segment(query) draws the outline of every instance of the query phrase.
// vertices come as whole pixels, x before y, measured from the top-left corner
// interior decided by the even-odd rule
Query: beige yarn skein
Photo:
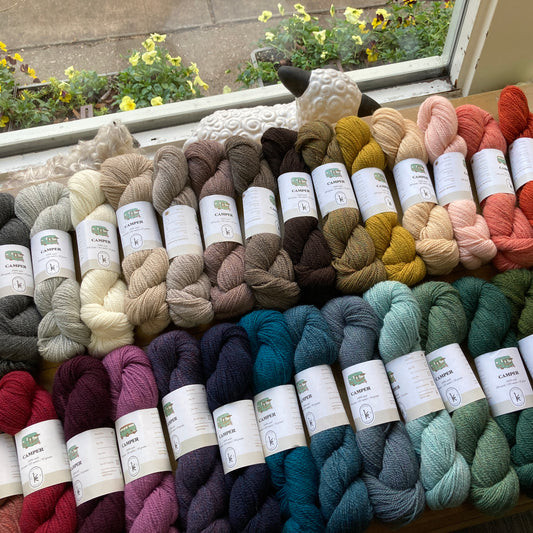
[[[129,321],[125,311],[125,302],[126,284],[120,278],[120,273],[105,269],[92,269],[85,273],[80,286],[81,309],[80,314],[82,319],[91,331],[91,340],[87,349],[92,356],[102,357],[114,349],[123,346],[133,344],[133,326]],[[106,202],[105,196],[100,187],[101,176],[100,172],[92,170],[82,170],[73,175],[68,182],[68,187],[70,191],[72,224],[75,228],[84,220],[99,220],[117,226],[116,214],[110,204]]]

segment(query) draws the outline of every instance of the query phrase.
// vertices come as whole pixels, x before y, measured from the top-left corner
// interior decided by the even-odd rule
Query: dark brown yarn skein
[[[252,290],[259,307],[270,309],[285,310],[295,305],[299,298],[300,288],[294,280],[294,269],[289,255],[281,246],[281,237],[273,233],[259,233],[246,238],[245,251],[245,280]],[[247,138],[239,136],[232,136],[225,141],[225,147],[233,178],[233,182],[237,193],[241,195],[250,187],[260,187],[265,188],[277,195],[277,185],[276,180],[262,154],[262,149],[260,144]]]

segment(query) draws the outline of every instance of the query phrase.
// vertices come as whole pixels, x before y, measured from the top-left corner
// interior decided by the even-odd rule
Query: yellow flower
[[[169,54],[167,53],[165,57],[169,62],[172,65],[177,67],[181,65],[181,62],[182,60],[180,56],[173,57]]]
[[[142,43],[142,45],[146,51],[150,52],[154,50],[155,46],[155,43],[153,39],[149,38]]]
[[[141,56],[140,57],[140,52],[136,51],[133,55],[129,57],[129,61],[131,65],[135,67],[138,63]]]
[[[191,73],[196,74],[196,75],[199,74],[199,70],[196,63],[195,62],[191,62],[189,68]]]
[[[35,70],[31,67],[28,67],[27,73],[29,73],[27,74],[33,78],[37,78]]]
[[[260,16],[258,18],[259,21],[266,23],[272,16],[272,12],[267,10],[264,10]]]
[[[189,85],[191,92],[193,95],[196,94],[196,90],[195,90],[191,81],[189,80],[187,80],[187,84]]]
[[[358,45],[362,45],[362,40],[360,36],[358,35],[352,35],[352,37],[351,37],[355,42]]]
[[[0,118],[0,128],[4,128],[8,123],[10,120],[8,116],[4,115],[3,114]],[[0,43],[0,44],[4,44],[2,43]]]
[[[384,17],[384,19],[386,19],[390,18],[391,14],[386,11],[386,9],[380,8],[376,10],[376,15],[380,15]]]
[[[271,32],[265,32],[265,39],[269,41],[272,41],[274,39],[275,35]]]
[[[123,111],[134,110],[136,107],[135,101],[129,96],[124,96],[119,106],[120,110]]]
[[[319,31],[313,31],[312,33],[315,38],[320,45],[323,45],[325,41],[326,35],[326,29]]]
[[[151,106],[158,106],[163,104],[163,101],[161,96],[159,96],[152,98],[151,101],[150,100]]]
[[[7,66],[7,62],[5,58],[4,58],[0,60],[0,66],[5,67]]]
[[[143,62],[148,65],[152,65],[153,64],[157,54],[157,50],[151,50],[153,51],[148,51],[142,54],[141,59],[142,57]]]
[[[359,24],[360,22],[360,18],[363,12],[361,9],[356,9],[351,7],[347,7],[344,12],[344,14],[346,21],[354,25]]]
[[[71,101],[72,95],[69,93],[64,92],[66,91],[62,91],[61,95],[59,96],[59,100],[63,102],[68,103]]]
[[[454,2],[452,1],[446,1],[445,4],[445,8],[453,8],[454,6]]]
[[[7,48],[5,44],[6,43],[4,43],[0,41],[0,50],[4,52],[7,52]]]
[[[162,34],[152,33],[150,36],[151,39],[155,42],[164,42],[166,38],[166,34]]]
[[[373,62],[377,61],[378,57],[378,55],[377,50],[368,48],[367,47],[366,51],[368,62]]]
[[[223,94],[228,94],[232,92],[231,88],[227,85],[225,85],[222,90]]]
[[[196,76],[194,80],[194,84],[200,86],[205,90],[207,91],[209,87],[200,77],[201,76],[197,75]]]
[[[297,3],[299,4],[294,4],[294,8],[295,8],[297,12],[304,16],[300,17],[297,18],[299,18],[305,22],[307,22],[311,20],[311,18],[309,14],[305,11],[305,7],[301,4]]]
[[[321,56],[320,56],[322,60],[325,60],[327,56],[327,52],[324,50],[321,54]]]
[[[331,4],[330,9],[330,15],[332,18],[335,14],[335,8],[333,4]]]
[[[285,14],[285,10],[281,3],[278,3],[278,10],[280,14],[280,15],[284,16]]]
[[[25,100],[25,96],[24,93],[21,93],[20,95],[20,99],[23,100]]]
[[[366,23],[364,22],[359,24],[359,30],[364,34],[369,33],[370,30],[366,29]]]
[[[66,69],[65,69],[64,73],[69,79],[73,77],[74,73],[74,69],[73,66],[70,66]]]
[[[20,62],[23,62],[23,58],[21,57],[19,53],[15,53],[13,57],[16,60]]]

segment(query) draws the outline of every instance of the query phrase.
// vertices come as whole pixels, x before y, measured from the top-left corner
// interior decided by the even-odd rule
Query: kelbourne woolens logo
[[[216,209],[227,210],[229,211],[230,209],[230,203],[224,200],[215,200],[214,202],[214,206]]]
[[[295,177],[291,177],[291,183],[295,186],[304,186],[304,187],[308,185],[307,180],[307,179],[303,177],[293,176]]]
[[[376,180],[381,182],[386,183],[386,180],[384,176],[380,173],[376,172],[375,174],[374,172],[374,177]]]
[[[307,386],[307,381],[303,379],[301,379],[296,382],[296,386],[298,394],[301,394],[309,390]]]
[[[168,402],[163,405],[163,407],[164,415],[167,417],[173,414],[174,414],[173,406],[172,402]]]
[[[341,177],[342,175],[341,170],[336,168],[332,168],[330,169],[326,169],[325,174],[327,178],[334,178]]]
[[[106,227],[97,225],[93,225],[92,227],[91,225],[91,231],[94,235],[108,237],[108,230]]]
[[[229,413],[225,413],[220,415],[217,417],[217,426],[221,429],[230,425],[232,425],[231,418],[232,414],[231,416]]]
[[[494,362],[496,367],[500,369],[504,369],[513,367],[516,365],[514,365],[512,357],[507,355],[508,356],[504,356],[496,358]]]
[[[78,446],[74,445],[68,449],[68,458],[71,462],[72,461],[80,456],[79,455],[78,450],[79,450]]]
[[[24,257],[22,252],[20,251],[13,250],[9,250],[5,252],[5,259],[9,261],[23,261]]]
[[[124,210],[123,216],[125,220],[129,220],[135,218],[139,218],[140,216],[140,209],[136,208],[132,208],[125,211]]]
[[[33,432],[29,434],[24,436],[21,441],[22,447],[26,449],[37,444],[40,444],[39,434],[35,432]]]
[[[52,234],[53,235],[46,235],[41,237],[40,242],[42,246],[53,245],[57,245],[58,243],[58,238],[57,236]]]
[[[444,357],[439,356],[432,360],[429,364],[430,367],[433,372],[437,372],[448,366]]]
[[[360,371],[353,373],[348,376],[348,382],[353,386],[357,386],[367,382],[366,378],[365,377],[365,373],[361,371]]]
[[[119,432],[121,439],[127,438],[130,434],[135,434],[137,431],[136,425],[133,423],[129,423],[127,424],[126,424],[121,427]]]
[[[393,384],[396,380],[393,372],[391,371],[387,371],[387,375],[390,383]]]
[[[273,408],[271,404],[271,399],[269,398],[262,398],[264,399],[260,399],[257,403],[257,409],[260,413],[264,412]]]
[[[414,163],[412,164],[411,165],[411,169],[413,172],[424,173],[424,167],[422,164]]]

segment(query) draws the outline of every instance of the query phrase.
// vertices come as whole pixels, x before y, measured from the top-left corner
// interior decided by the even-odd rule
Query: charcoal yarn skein
[[[80,317],[91,331],[91,339],[87,348],[90,354],[101,358],[115,348],[133,343],[133,326],[126,315],[124,302],[126,290],[126,286],[120,277],[120,273],[105,269],[90,269],[84,276],[80,285],[80,298],[81,302]],[[71,216],[74,229],[84,220],[99,220],[111,224],[116,228],[117,224],[115,212],[110,204],[106,202],[105,196],[100,186],[101,174],[93,170],[86,170],[75,173],[70,179],[68,185],[70,193]]]
[[[426,490],[426,502],[431,509],[441,509],[455,507],[464,502],[468,496],[470,487],[470,469],[464,457],[457,450],[456,431],[449,414],[444,408],[407,422],[405,426],[420,460],[420,478]],[[411,291],[406,285],[392,281],[387,281],[374,286],[362,296],[373,308],[381,323],[381,329],[378,344],[380,354],[385,363],[421,349],[419,331],[421,320],[421,311]]]
[[[365,228],[373,240],[377,258],[383,261],[387,274],[387,279],[399,281],[411,286],[422,280],[426,273],[426,268],[422,259],[416,252],[416,248],[413,236],[399,224],[397,214],[392,211],[388,211],[369,217],[365,224]],[[344,160],[350,175],[365,168],[373,167],[385,170],[386,164],[385,155],[371,134],[369,126],[360,118],[352,116],[343,118],[336,124],[335,129],[338,142],[343,154]]]
[[[365,483],[376,518],[384,522],[399,526],[408,524],[414,520],[423,512],[425,505],[425,492],[419,478],[420,474],[419,463],[404,425],[400,420],[370,427],[355,433],[362,460],[362,478]],[[341,370],[362,362],[379,359],[377,348],[380,328],[379,320],[369,304],[358,296],[344,296],[330,301],[321,310],[332,338],[336,345]]]
[[[383,262],[377,258],[374,244],[370,236],[361,224],[360,214],[358,208],[343,208],[331,212],[323,218],[323,233],[329,247],[333,260],[332,264],[337,273],[337,288],[344,293],[361,293],[376,283],[385,280],[387,275]],[[343,163],[343,155],[336,139],[334,129],[327,123],[320,121],[315,121],[306,124],[300,128],[295,146],[296,150],[300,152],[305,162],[312,171],[320,165],[334,162]]]
[[[38,337],[38,328],[41,317],[35,305],[32,297],[21,295],[11,295],[0,298],[0,377],[13,370],[26,370],[36,374],[39,364]],[[15,200],[10,194],[0,193],[0,246],[14,244],[30,248],[30,242],[29,231],[25,224],[15,216],[14,206]]]
[[[42,317],[38,330],[38,351],[44,359],[54,362],[62,362],[78,354],[84,353],[90,342],[90,331],[81,319],[80,312],[81,305],[80,296],[80,286],[76,280],[57,277],[43,280],[35,286],[34,300],[38,310]],[[72,231],[70,196],[67,187],[57,182],[44,182],[21,190],[15,200],[15,213],[30,230],[30,237],[44,230],[60,230],[66,232]]]
[[[262,308],[284,310],[296,304],[300,295],[300,288],[294,280],[294,271],[292,262],[288,253],[282,247],[281,237],[272,233],[260,233],[246,238],[245,249],[245,281],[251,288],[255,297],[257,306]],[[262,149],[260,144],[244,137],[233,136],[225,141],[225,149],[229,162],[236,192],[241,195],[250,187],[261,187],[272,191],[276,198],[278,189],[276,180],[262,154]]]
[[[332,260],[330,250],[322,232],[318,226],[317,218],[310,216],[300,216],[284,221],[283,230],[283,247],[288,253],[293,264],[296,281],[301,290],[301,299],[302,303],[321,305],[331,297],[335,295],[335,270],[331,264]],[[300,154],[294,149],[298,133],[285,128],[270,128],[262,135],[261,142],[264,156],[268,163],[275,177],[288,172],[303,172],[308,173],[308,169]]]
[[[214,316],[213,308],[210,298],[211,285],[208,277],[204,270],[204,260],[202,254],[189,253],[177,256],[171,259],[166,279],[167,295],[170,316],[174,324],[180,327],[187,328],[210,323]],[[186,205],[198,212],[198,202],[190,184],[187,161],[183,151],[173,146],[169,145],[159,149],[154,158],[153,204],[157,212],[162,216],[165,210],[172,206]]]
[[[201,350],[204,374],[206,378],[206,389],[209,408],[212,412],[219,407],[240,400],[251,400],[253,396],[253,359],[249,339],[243,327],[233,324],[223,323],[212,326],[201,338]],[[266,464],[262,463],[248,466],[226,474],[226,483],[230,488],[229,511],[229,520],[234,531],[252,533],[271,533],[281,530],[281,517],[279,504],[275,497],[269,470]]]
[[[300,446],[269,455],[266,459],[281,508],[284,532],[325,532],[324,520],[319,508],[318,495],[319,475],[312,454],[307,446]],[[288,327],[282,313],[270,310],[262,310],[249,313],[242,318],[239,323],[246,331],[250,340],[252,354],[255,360],[253,377],[255,394],[259,394],[271,388],[292,383],[294,372],[294,348]]]
[[[322,513],[326,521],[326,530],[332,532],[362,532],[367,528],[373,516],[373,511],[367,488],[362,478],[362,460],[353,429],[347,424],[322,431],[311,436],[310,441],[310,449],[319,470],[319,499]],[[296,374],[313,366],[333,364],[337,357],[336,346],[329,334],[329,328],[319,310],[313,306],[297,306],[284,313],[295,349],[294,364]]]
[[[501,514],[515,505],[519,490],[518,478],[514,469],[511,465],[510,451],[504,434],[490,414],[488,402],[483,398],[459,407],[450,414],[456,429],[458,451],[464,456],[470,467],[471,475],[470,500],[482,512],[495,515]],[[421,311],[421,323],[420,332],[422,348],[428,353],[454,343],[461,344],[466,338],[468,326],[458,291],[449,283],[432,281],[424,283],[414,288],[413,292]]]
[[[178,460],[175,475],[175,488],[179,507],[178,524],[180,530],[185,532],[201,532],[216,531],[220,533],[231,533],[231,527],[228,515],[229,491],[225,481],[218,445],[201,447],[183,455]],[[177,330],[162,334],[151,342],[147,350],[147,355],[151,363],[161,399],[171,392],[185,386],[201,384],[205,386],[199,342],[187,332]]]

